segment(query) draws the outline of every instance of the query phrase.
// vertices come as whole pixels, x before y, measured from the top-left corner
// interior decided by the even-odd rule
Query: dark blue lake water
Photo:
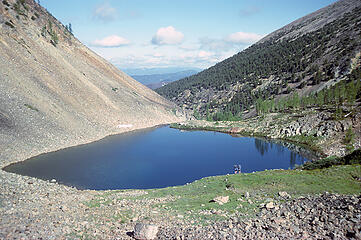
[[[198,131],[181,131],[167,127],[161,127],[107,137],[100,141],[37,156],[23,162],[11,165],[4,169],[7,171],[48,180],[55,179],[60,183],[84,189],[95,189],[99,190],[112,189],[135,189],[158,188],[185,184],[207,176],[233,174],[235,164],[241,165],[243,172],[250,172],[268,169],[288,169],[304,163],[306,159],[279,144],[266,141],[261,139],[245,137],[238,137],[216,132]]]

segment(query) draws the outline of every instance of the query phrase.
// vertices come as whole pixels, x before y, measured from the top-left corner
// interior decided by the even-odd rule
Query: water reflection
[[[255,144],[255,146],[258,151],[262,156],[267,152],[268,152],[268,143],[265,141],[255,138],[254,140]]]
[[[254,141],[255,147],[259,153],[263,156],[267,153],[267,152],[275,147],[278,153],[280,154],[284,153],[285,149],[284,145],[287,145],[288,148],[292,147],[294,151],[290,151],[289,160],[290,164],[290,168],[295,168],[297,162],[297,165],[302,165],[307,160],[304,156],[300,155],[298,151],[296,150],[300,148],[290,143],[277,143],[270,141],[268,141],[264,139],[254,138]],[[303,151],[305,151],[304,148]]]
[[[246,137],[233,137],[227,134],[213,132],[193,131],[181,131],[167,127],[162,127],[151,130],[112,136],[97,142],[37,156],[24,162],[5,167],[7,171],[48,180],[55,179],[61,183],[82,188],[103,190],[108,189],[145,188],[157,188],[185,184],[204,177],[234,173],[233,165],[237,164],[242,167],[237,172],[247,173],[267,169],[285,169],[292,168],[297,164],[302,164],[306,160],[298,155],[298,150],[292,144],[273,142]]]

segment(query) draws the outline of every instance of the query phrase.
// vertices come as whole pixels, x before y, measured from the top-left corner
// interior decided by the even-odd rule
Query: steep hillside
[[[300,96],[308,95],[335,84],[342,80],[350,83],[350,78],[358,79],[361,74],[360,68],[361,44],[360,38],[361,30],[361,0],[342,0],[311,14],[306,16],[265,37],[257,43],[230,58],[223,61],[208,69],[190,77],[172,83],[158,89],[157,92],[175,102],[186,110],[194,112],[201,117],[210,117],[216,120],[223,116],[227,119],[236,118],[244,114],[251,116],[255,113],[256,101],[269,100],[278,100],[296,92]]]
[[[177,121],[178,117],[175,114],[175,106],[165,99],[125,74],[80,43],[64,26],[42,7],[32,0],[5,0],[0,2],[0,157],[3,165],[16,159],[23,159],[32,155],[68,146],[92,141],[113,133]]]

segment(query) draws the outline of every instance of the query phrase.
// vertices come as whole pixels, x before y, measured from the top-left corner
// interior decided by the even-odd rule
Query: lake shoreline
[[[318,154],[318,159],[333,156],[341,157],[347,154],[347,145],[344,141],[347,129],[352,127],[354,134],[354,138],[351,143],[353,148],[357,149],[361,147],[361,134],[360,130],[361,114],[357,114],[354,118],[346,118],[339,120],[333,119],[331,113],[309,109],[309,110],[287,113],[274,113],[255,117],[239,121],[222,121],[212,122],[204,120],[190,120],[179,123],[171,124],[171,127],[183,130],[197,130],[214,131],[232,134],[239,134],[244,136],[257,137],[262,137],[268,139],[284,141],[297,144]]]
[[[176,189],[183,189],[187,191],[200,184],[207,186],[213,180],[224,182],[227,176],[208,177],[194,182],[188,185],[159,189],[137,190],[114,190],[104,191],[82,190],[47,181],[6,172],[1,169],[0,174],[0,213],[2,217],[0,221],[0,237],[4,239],[20,238],[71,239],[81,239],[85,238],[98,239],[113,239],[117,236],[121,239],[133,239],[126,234],[133,231],[136,222],[154,223],[161,226],[159,239],[175,238],[188,232],[189,236],[195,236],[207,238],[207,234],[212,233],[214,237],[222,237],[220,232],[231,220],[233,224],[240,224],[245,227],[249,222],[258,221],[253,215],[242,216],[225,213],[222,208],[215,205],[210,205],[214,208],[210,214],[219,220],[210,220],[218,223],[213,230],[190,218],[193,214],[186,212],[182,213],[164,208],[165,204],[172,204],[177,202],[180,197],[178,193],[174,195],[173,191],[179,191]],[[234,179],[240,179],[265,175],[277,179],[287,173],[302,174],[298,171],[278,170],[271,170],[250,174],[228,175]],[[232,193],[240,196],[246,203],[255,201],[259,198],[251,191],[249,200],[237,191]],[[214,194],[223,194],[224,188],[217,188],[217,192],[208,192]],[[204,200],[205,208],[210,204],[207,196]],[[244,233],[254,237],[255,232],[251,230]],[[233,235],[232,228],[227,227],[227,234]],[[340,199],[349,198],[338,195],[332,196]],[[251,205],[255,211],[259,209],[258,205]],[[186,205],[181,202],[180,207],[187,209]],[[226,190],[225,194],[230,194],[233,190]],[[296,204],[304,207],[302,202]],[[331,208],[324,211],[333,211]],[[263,202],[264,197],[259,196]],[[313,196],[308,199],[318,198]],[[193,211],[192,207],[188,210]]]
[[[221,128],[198,125],[198,126],[191,125],[195,122],[191,121],[192,122],[185,122],[173,124],[170,124],[170,127],[180,130],[189,131],[205,131],[216,132],[243,137],[259,138],[264,140],[273,142],[278,143],[282,145],[292,144],[296,147],[301,148],[309,152],[307,155],[309,159],[313,161],[321,159],[327,157],[326,155],[322,153],[319,149],[316,149],[304,142],[296,141],[292,139],[288,138],[273,138],[266,134],[259,133],[255,134],[248,132],[240,131],[240,132],[232,130],[232,127],[228,128]],[[294,151],[298,153],[302,152],[298,150]]]
[[[128,129],[122,129],[112,130],[106,133],[98,134],[100,135],[91,136],[87,139],[81,138],[83,139],[77,139],[71,140],[62,146],[54,146],[49,140],[49,148],[42,149],[38,151],[35,151],[32,153],[21,156],[17,156],[17,155],[13,149],[7,151],[11,152],[7,155],[11,157],[6,157],[2,155],[3,159],[0,162],[0,169],[2,170],[9,165],[25,161],[30,158],[46,153],[59,151],[68,148],[77,147],[102,140],[105,138],[121,134],[127,134],[133,132],[151,129],[163,126],[169,125],[176,122],[173,121],[169,122],[165,121],[157,124],[153,124],[149,125],[148,124],[141,126],[133,126]],[[11,155],[16,155],[12,158]]]
[[[115,190],[105,191],[81,190],[56,183],[6,172],[1,169],[0,174],[0,207],[0,213],[2,217],[0,221],[0,237],[4,239],[26,237],[34,239],[41,237],[47,239],[66,239],[70,238],[81,239],[87,236],[96,239],[106,239],[118,236],[122,239],[133,239],[125,233],[133,231],[136,222],[154,223],[161,226],[160,239],[165,239],[182,235],[187,231],[193,236],[202,236],[206,238],[207,235],[199,235],[200,228],[205,232],[201,234],[212,233],[214,237],[220,236],[220,232],[230,219],[243,219],[243,216],[226,215],[222,217],[222,209],[215,208],[210,216],[221,217],[222,221],[217,220],[220,229],[211,230],[197,222],[190,223],[194,220],[188,218],[188,213],[178,213],[160,208],[153,204],[171,204],[178,199],[177,195],[172,194],[173,189],[183,188],[187,189],[195,184],[200,183],[208,184],[209,179],[222,179],[227,176],[211,177],[199,180],[187,185],[162,189],[136,190]],[[49,152],[100,140],[108,136],[130,132],[122,129],[117,132],[112,132],[79,140],[73,140],[66,147],[50,145]],[[272,170],[253,173],[248,176],[269,175],[277,179],[289,170]],[[231,224],[239,224],[243,225],[257,220],[254,215],[249,215],[243,220],[237,220]],[[28,159],[30,154],[26,153],[23,157],[12,158],[12,162],[17,162]],[[165,192],[165,196],[151,196],[153,192]],[[48,152],[31,151],[33,156]],[[150,124],[144,127],[155,127],[164,123]],[[347,196],[337,195],[336,199],[347,199]],[[310,199],[317,198],[316,193],[311,193]],[[227,228],[227,234],[232,235],[232,228]],[[292,170],[291,174],[301,174],[302,172]],[[206,207],[210,200],[206,197],[205,201]],[[258,212],[260,207],[257,205],[253,208]],[[241,179],[248,175],[240,174]],[[324,211],[335,211],[331,208]],[[361,191],[353,190],[354,194]],[[251,196],[251,202],[256,200]],[[303,203],[299,202],[300,206],[304,207]],[[260,185],[261,189],[267,185]],[[247,232],[253,236],[254,232]],[[109,222],[108,218],[115,219]],[[232,174],[228,176],[239,177]],[[319,189],[317,193],[324,190]],[[143,128],[131,129],[138,130]],[[266,198],[261,197],[262,201]],[[182,204],[180,206],[187,207]]]
[[[119,135],[128,134],[133,132],[144,131],[157,128],[169,125],[174,123],[172,122],[168,122],[170,123],[164,123],[156,125],[144,127],[136,128],[132,128],[131,130],[111,133],[107,135],[84,142],[76,143],[73,145],[71,144],[68,146],[57,148],[54,150],[45,151],[38,154],[32,155],[26,159],[16,160],[7,165],[1,164],[0,167],[1,171],[5,171],[4,168],[5,168],[14,164],[15,164],[26,161],[31,158],[52,152],[57,152],[68,148],[72,148],[81,146],[100,141],[105,139],[105,138],[114,136]]]
[[[39,155],[22,162],[9,165],[2,170],[27,176],[31,176],[50,181],[55,178],[58,183],[83,189],[98,190],[125,189],[149,189],[183,185],[205,177],[229,174],[233,173],[235,164],[242,166],[242,173],[262,171],[266,169],[292,169],[306,162],[310,161],[313,156],[310,152],[296,145],[276,140],[271,141],[260,137],[241,137],[237,134],[231,135],[224,133],[216,133],[204,131],[181,131],[164,125],[138,130],[126,133],[110,136],[98,141],[49,153]],[[163,176],[161,179],[156,176]]]

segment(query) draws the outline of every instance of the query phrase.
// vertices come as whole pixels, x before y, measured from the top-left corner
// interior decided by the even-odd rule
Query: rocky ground
[[[280,113],[273,113],[262,116],[255,117],[241,121],[231,122],[211,122],[203,120],[196,120],[184,122],[179,125],[175,125],[176,128],[185,129],[202,129],[219,131],[233,134],[237,134],[266,137],[267,138],[285,140],[301,144],[307,148],[315,151],[324,156],[343,156],[346,152],[345,136],[348,129],[351,128],[354,135],[352,143],[354,148],[357,149],[361,147],[361,110],[359,105],[356,110],[345,117],[341,119],[335,119],[333,112],[319,109],[309,109],[301,111]]]
[[[83,191],[49,182],[27,177],[10,174],[5,179],[2,173],[1,178],[0,193],[1,200],[0,207],[0,239],[133,239],[135,223],[154,224],[159,230],[156,234],[156,239],[361,239],[361,196],[350,196],[326,193],[318,195],[296,197],[281,191],[276,198],[264,199],[257,205],[256,213],[252,216],[246,215],[241,211],[230,214],[217,210],[211,211],[207,214],[223,216],[222,220],[215,221],[210,224],[203,224],[167,210],[162,204],[174,201],[175,197],[170,195],[156,198],[142,198],[148,192],[143,190],[123,191]],[[255,201],[247,192],[238,199],[239,203]],[[229,198],[225,198],[223,204],[227,204]]]
[[[361,239],[361,205],[361,196],[343,196],[325,193],[319,196],[308,196],[290,200],[285,199],[280,203],[271,202],[261,207],[262,210],[253,219],[243,220],[241,216],[236,216],[231,218],[227,221],[217,222],[210,226],[205,227],[193,226],[184,228],[166,227],[161,228],[159,235],[159,239]]]
[[[260,199],[253,215],[245,214],[241,211],[237,211],[232,214],[215,209],[201,213],[205,215],[220,216],[220,219],[205,222],[193,220],[186,215],[181,215],[164,206],[169,203],[175,201],[177,197],[173,195],[165,195],[161,197],[147,197],[148,191],[139,190],[121,191],[100,191],[80,190],[50,182],[0,171],[0,239],[134,239],[133,233],[136,223],[153,224],[158,227],[157,239],[254,239],[258,238],[271,239],[361,239],[360,230],[361,223],[360,196],[331,194],[311,195],[303,197],[284,195],[271,199]],[[238,126],[223,124],[207,126],[227,129],[232,133],[253,129],[256,133],[263,131],[269,134],[277,132],[280,134],[286,130],[292,134],[312,132],[317,128],[316,135],[320,132],[324,143],[325,136],[340,137],[346,128],[353,125],[353,129],[359,129],[359,115],[354,119],[348,119],[344,122],[331,120],[327,122],[322,120],[327,119],[327,113],[302,116],[287,115],[284,119],[276,115],[271,115],[261,120],[262,126],[255,121],[246,123],[237,122]],[[248,199],[248,195],[241,195],[240,202],[251,202],[256,200]],[[345,145],[335,144],[337,152],[342,152]],[[281,127],[276,129],[273,125],[276,119]],[[3,166],[6,162],[14,162],[15,158],[2,161]],[[356,148],[358,143],[360,134],[356,132]],[[308,128],[310,119],[315,124]],[[57,144],[49,147],[59,148]]]
[[[245,214],[241,211],[236,211],[232,214],[215,209],[200,213],[204,215],[220,216],[220,219],[203,222],[194,220],[186,215],[181,215],[165,206],[169,203],[175,201],[177,197],[171,194],[160,197],[147,197],[148,191],[139,190],[121,191],[102,191],[80,190],[55,183],[28,177],[0,171],[0,239],[134,239],[133,229],[137,223],[152,224],[158,227],[157,239],[289,239],[361,239],[360,230],[361,223],[360,196],[331,194],[296,196],[287,193],[275,198],[248,199],[248,195],[240,195],[239,202],[257,203],[254,215]],[[262,126],[250,121],[246,124],[238,122],[238,126],[223,124],[206,126],[227,129],[232,133],[253,129],[255,133],[263,131],[269,134],[287,132],[292,134],[312,132],[318,128],[322,137],[329,136],[340,138],[347,126],[353,126],[356,130],[360,121],[348,118],[345,122],[331,120],[334,124],[323,120],[328,118],[323,113],[307,116],[300,116],[287,115],[284,119],[276,115],[271,115],[262,119],[261,123],[268,122]],[[342,152],[345,145],[336,145],[336,152]],[[273,124],[276,118],[281,127],[276,129]],[[355,146],[359,140],[359,132],[357,132]],[[328,126],[324,131],[320,130],[322,126]],[[310,118],[314,124],[309,125]],[[197,121],[191,123],[205,123]],[[313,119],[322,119],[317,122]],[[8,162],[14,161],[8,158]]]

